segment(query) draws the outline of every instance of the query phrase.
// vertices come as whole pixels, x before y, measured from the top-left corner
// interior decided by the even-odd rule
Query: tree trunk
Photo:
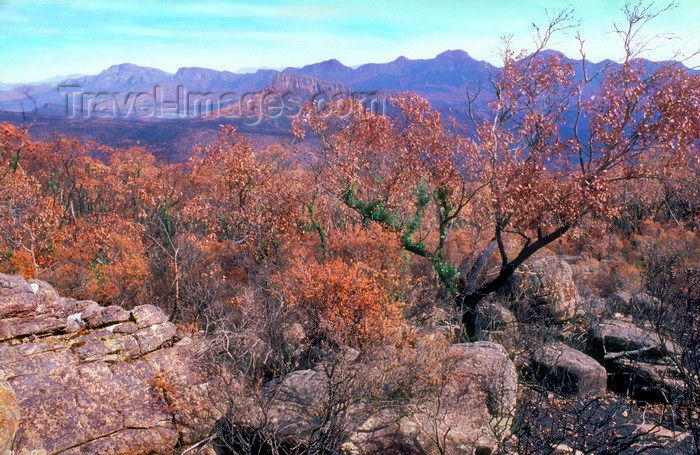
[[[514,273],[516,269],[537,251],[560,237],[569,230],[570,225],[564,225],[547,235],[539,238],[537,241],[525,245],[515,259],[507,263],[502,265],[500,272],[496,277],[474,291],[469,292],[469,284],[464,280],[460,280],[459,291],[456,297],[457,303],[462,312],[462,323],[468,337],[469,341],[478,341],[482,339],[481,326],[478,311],[478,305],[484,298],[502,287]],[[491,247],[490,243],[487,248]]]

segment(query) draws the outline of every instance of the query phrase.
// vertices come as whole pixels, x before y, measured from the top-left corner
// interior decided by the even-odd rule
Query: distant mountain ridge
[[[32,95],[41,113],[57,115],[69,100],[70,90],[58,91],[57,86],[78,87],[85,92],[96,93],[116,93],[151,91],[154,85],[159,85],[164,93],[175,94],[179,85],[190,92],[222,94],[232,92],[242,96],[248,93],[264,90],[277,91],[283,86],[290,90],[301,89],[306,95],[313,86],[319,90],[328,90],[393,93],[409,90],[424,96],[437,106],[452,107],[464,104],[464,84],[485,78],[496,68],[485,62],[472,59],[466,51],[452,50],[441,53],[433,59],[420,59],[412,60],[402,56],[389,63],[371,63],[352,68],[334,59],[297,68],[290,67],[280,71],[264,69],[245,74],[194,67],[182,67],[174,75],[155,68],[143,67],[128,63],[111,66],[97,75],[68,79],[54,85],[24,86],[0,93],[0,110],[20,112],[29,106],[27,94]],[[318,82],[310,83],[308,77],[315,78]]]
[[[33,107],[30,96],[38,107],[38,112],[48,115],[65,115],[66,106],[74,92],[81,91],[109,98],[114,94],[126,97],[128,93],[152,93],[157,85],[167,102],[184,91],[203,97],[227,94],[240,96],[261,91],[273,92],[298,90],[307,95],[312,91],[371,92],[395,93],[401,91],[413,91],[426,98],[439,109],[458,116],[464,113],[466,100],[465,86],[487,81],[489,74],[499,69],[485,61],[478,61],[462,50],[448,50],[431,59],[409,59],[403,56],[386,63],[371,63],[352,68],[334,59],[308,65],[299,68],[289,67],[279,71],[265,68],[246,74],[195,67],[183,67],[173,74],[157,69],[126,63],[109,67],[99,74],[68,79],[57,84],[25,85],[0,93],[0,110],[22,112]],[[605,61],[597,63],[587,62],[590,74],[610,62]],[[482,106],[488,101],[485,97],[479,101]],[[594,83],[589,90],[597,90]],[[558,53],[550,50],[545,53]]]

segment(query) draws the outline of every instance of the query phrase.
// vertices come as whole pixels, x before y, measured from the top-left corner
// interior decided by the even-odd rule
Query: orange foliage
[[[347,263],[339,258],[329,259],[322,264],[299,257],[285,273],[278,274],[276,278],[281,291],[290,304],[302,310],[312,323],[315,336],[323,340],[339,343],[347,343],[359,347],[388,340],[400,332],[402,325],[400,303],[391,297],[382,283],[386,279],[380,272],[361,262]]]
[[[71,229],[71,238],[67,240],[57,249],[55,265],[47,277],[60,289],[73,297],[81,299],[91,299],[106,304],[116,304],[128,307],[143,301],[144,286],[150,278],[148,258],[140,235],[142,228],[130,221],[111,215],[99,220],[94,221],[79,219]]]
[[[396,234],[382,229],[375,224],[368,227],[356,226],[349,226],[343,231],[337,232],[329,238],[326,253],[329,257],[337,258],[342,260],[349,265],[360,263],[367,269],[374,272],[374,278],[380,286],[394,298],[399,299],[406,294],[409,285],[407,273],[408,261],[400,242]]]
[[[58,231],[61,211],[52,197],[42,197],[39,186],[34,178],[26,173],[21,167],[13,171],[2,170],[0,176],[0,270],[13,273],[20,273],[27,277],[35,278],[51,263],[53,249],[59,238]]]
[[[294,194],[297,184],[294,180],[294,173],[287,170],[288,163],[285,149],[274,146],[255,152],[247,138],[236,134],[236,127],[224,126],[217,142],[213,146],[201,148],[191,160],[193,166],[192,179],[195,195],[187,201],[183,213],[186,218],[202,225],[203,230],[216,233],[219,238],[227,240],[237,245],[245,245],[260,256],[274,256],[288,236],[294,234],[296,207]]]

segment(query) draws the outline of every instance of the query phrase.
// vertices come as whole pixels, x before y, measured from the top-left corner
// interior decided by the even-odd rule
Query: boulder
[[[331,380],[326,373],[325,368],[321,365],[312,369],[295,371],[286,375],[279,384],[267,384],[268,390],[274,388],[276,397],[272,403],[270,413],[271,417],[270,421],[276,433],[286,440],[300,437],[302,441],[309,437],[314,428],[321,425],[321,421],[324,417],[323,410],[328,399],[325,393]]]
[[[565,395],[573,395],[584,398],[598,397],[605,394],[607,385],[607,374],[605,368],[591,357],[579,351],[558,342],[552,342],[546,344],[534,352],[531,359],[531,368],[533,379],[549,389]]]
[[[82,312],[82,318],[86,323],[88,328],[98,328],[116,323],[128,321],[132,315],[129,312],[118,306],[101,307],[96,304]]]
[[[335,358],[332,364],[333,369],[327,369],[328,364],[321,364],[312,369],[293,371],[280,380],[275,380],[268,383],[263,388],[266,394],[274,397],[269,406],[269,418],[275,433],[285,440],[292,440],[304,443],[325,417],[324,412],[328,407],[328,403],[335,401],[343,402],[344,407],[350,405],[349,413],[356,413],[363,404],[357,400],[355,387],[362,385],[356,379],[355,371],[352,363],[358,357],[359,353],[353,349],[348,348],[345,352]],[[328,395],[329,387],[337,383],[345,383],[341,392],[332,397]]]
[[[669,349],[675,352],[678,348],[668,341],[662,346],[660,338],[655,334],[646,331],[629,322],[612,319],[607,319],[602,321],[589,332],[589,347],[601,357],[609,353],[632,351],[643,349],[648,356],[657,355],[655,356],[664,356],[664,349]]]
[[[610,300],[614,308],[618,310],[623,310],[628,312],[630,309],[630,305],[632,298],[632,293],[622,290],[615,293]]]
[[[508,284],[501,293],[507,293],[511,299],[515,297],[516,303],[514,311],[519,320],[530,322],[535,319],[544,319],[559,322],[565,321],[574,317],[580,300],[573,278],[571,266],[566,262],[554,256],[547,256],[531,262],[528,267],[520,269],[510,278]]]
[[[653,402],[669,403],[682,394],[686,393],[686,385],[681,371],[672,364],[665,363],[653,363],[622,357],[611,361],[607,361],[606,364],[611,372],[611,388],[622,393],[629,393],[637,398]]]
[[[417,346],[422,347],[433,345],[438,345],[446,343],[450,344],[457,339],[460,333],[460,329],[459,325],[454,324],[441,324],[443,325],[427,326],[416,326],[412,327],[414,333],[417,339]]]
[[[513,313],[499,303],[487,300],[478,305],[479,319],[483,335],[485,340],[495,342],[509,349],[515,346],[519,337],[518,330],[518,324]]]
[[[57,292],[47,283],[40,280],[33,279],[25,280],[36,296],[38,301],[38,308],[43,308],[48,309],[57,307],[56,303],[61,298]]]
[[[176,342],[176,329],[163,311],[151,305],[139,307],[130,312],[118,306],[102,307],[91,301],[79,301],[61,297],[45,282],[0,274],[0,426],[0,455],[5,453],[14,436],[17,453],[74,454],[168,454],[179,443],[189,443],[196,434],[184,439],[184,424],[173,413],[188,408],[203,408],[205,377],[193,374],[187,367],[200,351],[198,342],[188,340],[187,348]],[[191,394],[188,403],[176,403],[178,390],[187,390]]]
[[[170,322],[164,322],[155,324],[137,331],[133,335],[139,345],[141,354],[146,354],[157,349],[174,337],[176,333],[176,327]]]
[[[664,305],[662,301],[655,297],[645,293],[636,293],[631,298],[629,302],[632,314],[637,317],[641,316],[646,318],[658,316],[659,312],[663,310]]]
[[[512,312],[498,303],[490,301],[484,301],[478,308],[482,330],[487,331],[503,331],[511,329],[517,324],[516,319]]]
[[[131,311],[131,315],[139,328],[142,328],[164,323],[168,321],[168,316],[160,309],[152,305],[148,304],[146,305],[138,306]]]

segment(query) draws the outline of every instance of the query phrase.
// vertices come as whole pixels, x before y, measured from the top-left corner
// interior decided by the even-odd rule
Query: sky
[[[226,1],[222,0],[0,0],[0,83],[33,82],[58,75],[79,74],[96,74],[112,65],[127,62],[174,72],[180,67],[194,66],[233,71],[244,68],[301,66],[334,58],[349,66],[392,61],[401,55],[410,58],[431,58],[448,49],[463,49],[475,58],[498,64],[499,37],[510,36],[518,49],[532,47],[532,23],[546,24],[548,12],[572,6],[570,1],[544,0],[449,0],[445,1],[409,0],[282,1],[276,0]],[[584,39],[587,57],[594,61],[620,58],[620,40],[613,31],[613,23],[624,24],[624,17],[620,11],[625,1],[611,0],[580,0],[574,3],[574,16],[581,24],[577,27]],[[673,33],[677,38],[659,40],[648,58],[667,59],[676,51],[689,54],[700,49],[700,33],[693,30],[700,21],[700,0],[680,0],[676,8],[663,14],[644,29],[645,36]],[[570,32],[555,36],[550,46],[572,57],[578,57],[578,44]],[[689,60],[689,66],[700,65],[700,57]]]

